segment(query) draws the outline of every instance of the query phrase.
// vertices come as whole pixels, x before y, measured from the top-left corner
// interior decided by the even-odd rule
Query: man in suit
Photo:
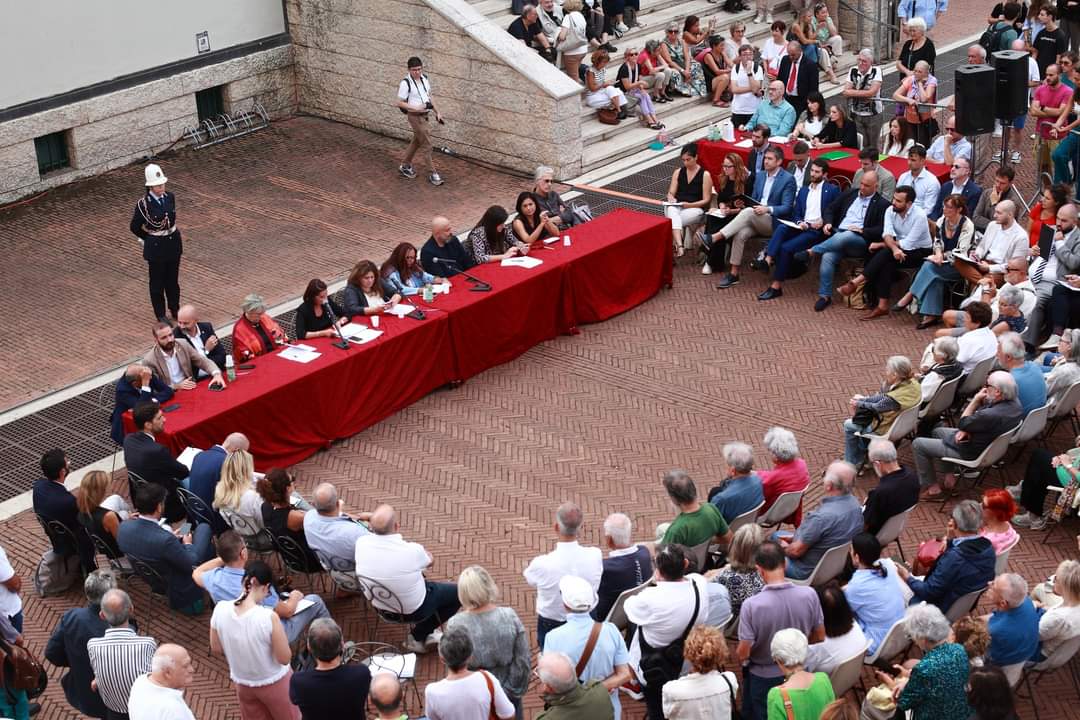
[[[783,83],[785,88],[785,98],[793,107],[799,116],[806,108],[806,98],[809,93],[818,91],[819,87],[817,64],[809,61],[803,55],[802,45],[796,41],[789,41],[788,46],[788,55],[781,60],[777,76],[777,80]]]
[[[207,322],[200,322],[195,307],[189,303],[180,307],[177,316],[177,326],[174,332],[174,337],[186,341],[196,352],[207,357],[221,370],[225,370],[226,356],[224,347],[220,342],[211,323]]]
[[[793,158],[787,169],[792,175],[796,183],[796,191],[797,193],[806,185],[810,178],[811,170],[811,160],[809,156],[810,147],[807,142],[800,140],[793,145],[792,150]]]
[[[176,225],[176,208],[173,194],[164,190],[167,179],[159,166],[155,164],[148,164],[145,169],[145,195],[136,205],[129,228],[132,233],[138,237],[143,250],[143,258],[148,264],[150,297],[155,317],[160,321],[166,321],[166,302],[174,317],[178,315],[180,290],[178,281],[179,267],[183,249],[181,234]]]
[[[746,166],[749,172],[748,183],[752,186],[756,174],[763,171],[764,151],[768,145],[771,134],[770,126],[760,123],[752,127],[751,134],[751,148],[748,154]]]
[[[111,419],[111,437],[118,445],[122,445],[124,437],[123,422],[123,414],[128,410],[133,410],[138,403],[150,401],[160,403],[166,402],[174,396],[174,390],[163,381],[153,375],[153,371],[148,366],[141,364],[133,364],[128,366],[116,385],[114,407]]]
[[[971,217],[974,213],[982,193],[982,188],[971,179],[971,162],[968,157],[960,156],[954,158],[950,170],[950,180],[942,185],[934,206],[928,217],[935,222],[941,217],[944,199],[953,194],[960,194],[965,201],[967,217]]]
[[[137,429],[124,438],[124,460],[128,470],[149,483],[161,486],[168,496],[166,518],[171,522],[184,518],[185,513],[175,490],[189,474],[188,468],[174,459],[166,447],[156,442],[155,436],[164,430],[165,418],[159,406],[151,401],[136,406],[133,412],[133,419]]]
[[[840,193],[838,187],[825,181],[829,168],[828,161],[818,158],[811,162],[809,180],[797,194],[793,221],[797,224],[797,228],[778,222],[766,248],[764,260],[751,261],[751,268],[768,271],[772,267],[772,282],[769,288],[758,295],[758,300],[765,301],[783,296],[782,285],[788,274],[795,253],[805,250],[822,239],[826,210]]]
[[[837,264],[844,257],[867,257],[871,245],[881,245],[885,214],[890,205],[877,191],[879,182],[877,174],[868,172],[863,174],[857,187],[852,187],[840,194],[836,201],[827,207],[825,213],[825,224],[822,229],[825,239],[809,249],[805,258],[808,263],[813,254],[821,257],[818,295],[814,308],[819,313],[832,303],[833,280]]]
[[[200,453],[192,461],[188,484],[188,489],[206,503],[207,507],[212,507],[213,499],[223,464],[229,455],[239,450],[249,451],[249,442],[245,435],[238,433],[231,433],[221,445],[215,445]]]
[[[860,168],[852,178],[851,187],[858,188],[863,173],[872,173],[877,175],[878,182],[877,191],[886,201],[891,202],[892,196],[896,186],[896,177],[879,163],[880,151],[876,146],[868,145],[859,151]]]
[[[69,462],[62,449],[52,449],[42,455],[40,465],[44,477],[34,483],[32,491],[32,503],[34,512],[44,520],[62,524],[70,532],[70,536],[57,533],[49,533],[53,550],[56,554],[66,557],[78,554],[82,566],[86,572],[93,569],[95,552],[85,532],[78,521],[78,510],[76,498],[64,485],[70,470]],[[75,546],[70,545],[74,537]]]
[[[155,375],[175,390],[186,390],[195,388],[195,369],[200,370],[211,377],[211,386],[225,387],[225,381],[220,371],[209,358],[195,350],[190,344],[185,342],[177,343],[171,325],[166,322],[158,322],[154,327],[153,332],[156,344],[143,358],[142,362],[151,368]]]
[[[1071,203],[1059,208],[1057,214],[1057,227],[1053,240],[1051,257],[1034,261],[1031,274],[1036,294],[1036,305],[1028,315],[1028,325],[1022,335],[1025,344],[1033,350],[1044,336],[1043,324],[1054,287],[1064,282],[1065,275],[1080,274],[1080,227],[1078,227],[1078,206]],[[1039,250],[1037,245],[1031,252]]]
[[[778,147],[770,145],[764,152],[763,171],[755,177],[752,199],[760,204],[745,208],[722,230],[710,236],[704,233],[698,236],[706,247],[730,238],[731,244],[729,260],[730,270],[716,287],[723,289],[736,285],[739,281],[739,267],[746,241],[753,236],[772,236],[776,219],[789,219],[795,201],[795,182],[791,174],[782,168],[783,153]]]
[[[122,523],[118,532],[118,545],[124,553],[146,562],[160,573],[166,585],[165,589],[172,608],[186,614],[197,615],[204,610],[204,593],[192,580],[193,568],[213,557],[212,532],[209,524],[199,524],[187,535],[180,537],[159,522],[164,509],[165,491],[160,485],[148,483],[135,488],[134,505],[139,515]]]

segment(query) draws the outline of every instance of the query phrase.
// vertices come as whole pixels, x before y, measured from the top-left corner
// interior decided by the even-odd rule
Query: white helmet
[[[149,187],[165,184],[168,180],[159,165],[155,164],[148,164],[145,169],[145,185]]]

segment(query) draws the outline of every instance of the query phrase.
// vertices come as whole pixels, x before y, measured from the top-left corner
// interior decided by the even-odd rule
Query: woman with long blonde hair
[[[254,466],[252,454],[244,450],[237,450],[227,457],[222,467],[220,479],[215,489],[213,501],[213,507],[223,514],[227,521],[232,525],[232,516],[239,515],[247,522],[252,524],[254,530],[262,529],[263,525],[261,513],[262,500],[253,486]]]

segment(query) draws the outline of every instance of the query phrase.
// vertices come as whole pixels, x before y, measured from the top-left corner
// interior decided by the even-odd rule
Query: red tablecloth
[[[724,156],[731,152],[738,154],[745,163],[751,150],[747,147],[736,147],[734,143],[723,141],[698,140],[698,162],[716,178],[722,173],[722,161]],[[830,168],[829,177],[842,176],[850,180],[860,168],[857,150],[849,148],[831,148],[819,150],[811,150],[810,155],[814,157],[830,152],[839,151],[850,152],[849,157],[829,161]],[[909,169],[906,158],[889,157],[879,163],[897,178]],[[949,180],[949,169],[948,165],[928,162],[925,167],[930,171],[943,183]],[[776,145],[784,151],[785,164],[793,159],[793,142]],[[749,134],[738,131],[736,135],[738,141],[748,138]]]
[[[339,438],[352,436],[452,380],[465,380],[489,368],[511,360],[538,343],[564,333],[574,332],[579,324],[601,321],[641,303],[672,282],[672,249],[668,219],[628,210],[617,210],[569,231],[573,244],[567,249],[561,241],[534,253],[544,264],[532,269],[486,265],[469,272],[493,285],[491,293],[470,292],[471,282],[456,276],[452,291],[427,305],[419,298],[409,300],[427,313],[423,321],[384,315],[379,328],[385,334],[370,343],[341,350],[325,338],[303,341],[323,354],[308,365],[279,358],[276,353],[254,359],[254,370],[237,370],[238,377],[224,392],[210,392],[203,382],[195,390],[178,392],[173,401],[181,407],[165,415],[167,428],[157,439],[177,455],[187,446],[205,448],[222,441],[229,432],[244,432],[249,438],[258,469],[295,464]],[[125,432],[133,430],[129,411],[124,418]]]

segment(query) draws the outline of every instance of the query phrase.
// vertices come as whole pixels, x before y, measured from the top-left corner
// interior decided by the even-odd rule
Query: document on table
[[[413,652],[406,654],[383,654],[373,655],[365,661],[373,675],[380,673],[390,673],[395,675],[400,679],[411,679],[415,676],[416,656]]]
[[[284,359],[305,364],[311,362],[322,355],[318,351],[301,349],[301,346],[289,346],[280,352],[279,356]]]
[[[734,147],[739,148],[750,148],[752,145],[752,138],[747,138],[733,144]]]
[[[399,303],[391,307],[386,307],[386,313],[395,315],[400,318],[405,316],[417,309],[413,306],[405,303]]]
[[[501,260],[501,266],[516,266],[530,269],[540,265],[544,262],[538,258],[527,256],[519,256]]]
[[[358,344],[364,344],[373,340],[381,336],[383,332],[358,323],[349,323],[341,328],[342,336],[351,341]]]
[[[448,283],[436,283],[432,285],[432,290],[434,295],[441,294],[449,294],[451,285]]]
[[[184,450],[177,458],[177,461],[186,466],[190,471],[194,459],[202,450],[188,445]]]

